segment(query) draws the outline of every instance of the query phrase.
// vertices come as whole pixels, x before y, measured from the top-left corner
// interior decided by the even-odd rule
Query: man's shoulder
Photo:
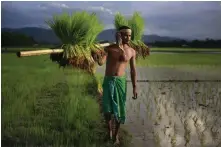
[[[133,55],[136,55],[136,50],[134,48],[130,47],[129,46],[131,53],[132,51]]]
[[[117,45],[116,44],[112,44],[106,47],[105,48],[106,51],[117,48]]]
[[[119,47],[117,45],[117,44],[114,43],[114,44],[109,45],[108,47],[112,49],[115,48]]]

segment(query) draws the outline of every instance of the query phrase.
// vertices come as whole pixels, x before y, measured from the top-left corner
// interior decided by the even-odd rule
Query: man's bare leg
[[[120,122],[118,122],[115,118],[115,126],[114,139],[114,144],[119,144],[120,143],[119,138],[119,134]]]
[[[110,139],[112,139],[112,124],[111,113],[106,113],[105,116],[106,122],[108,127],[108,131]]]

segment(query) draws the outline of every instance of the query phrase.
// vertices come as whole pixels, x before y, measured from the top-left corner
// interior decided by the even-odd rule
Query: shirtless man
[[[136,57],[136,51],[130,47],[129,46],[128,44],[131,38],[131,30],[130,28],[126,26],[122,26],[118,31],[116,35],[117,43],[106,48],[105,49],[106,54],[103,58],[99,63],[100,66],[104,64],[106,60],[106,67],[104,81],[102,87],[103,85],[103,93],[102,104],[105,117],[108,127],[109,134],[111,139],[112,139],[112,127],[111,114],[115,115],[116,125],[115,123],[116,128],[113,138],[115,142],[115,144],[119,144],[119,140],[118,131],[120,127],[120,124],[125,124],[126,110],[125,106],[126,100],[127,85],[125,71],[128,64],[129,62],[133,89],[133,99],[137,98],[136,77],[135,61]]]

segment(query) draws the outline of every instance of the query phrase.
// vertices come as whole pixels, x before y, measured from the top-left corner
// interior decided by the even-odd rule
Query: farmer
[[[106,62],[106,67],[104,80],[103,85],[103,93],[102,102],[103,110],[106,122],[107,122],[110,138],[111,140],[112,138],[112,134],[115,144],[119,144],[119,138],[118,131],[120,127],[120,124],[124,124],[125,122],[126,112],[126,107],[125,109],[127,87],[125,71],[128,64],[129,62],[133,89],[133,98],[136,99],[137,97],[136,76],[135,61],[136,55],[136,51],[128,45],[129,42],[131,38],[131,33],[132,33],[130,28],[126,26],[121,26],[116,34],[116,37],[117,43],[109,46],[105,48],[105,55],[101,60],[99,63],[100,66],[104,64],[105,60]],[[116,122],[115,124],[116,128],[115,132],[112,133],[112,124],[111,117],[112,113],[115,117]]]

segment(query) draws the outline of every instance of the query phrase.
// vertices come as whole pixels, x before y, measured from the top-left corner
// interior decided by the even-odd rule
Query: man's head
[[[127,43],[131,40],[131,36],[132,32],[130,28],[127,26],[121,26],[118,31],[119,35],[120,34],[122,41],[123,44]]]

